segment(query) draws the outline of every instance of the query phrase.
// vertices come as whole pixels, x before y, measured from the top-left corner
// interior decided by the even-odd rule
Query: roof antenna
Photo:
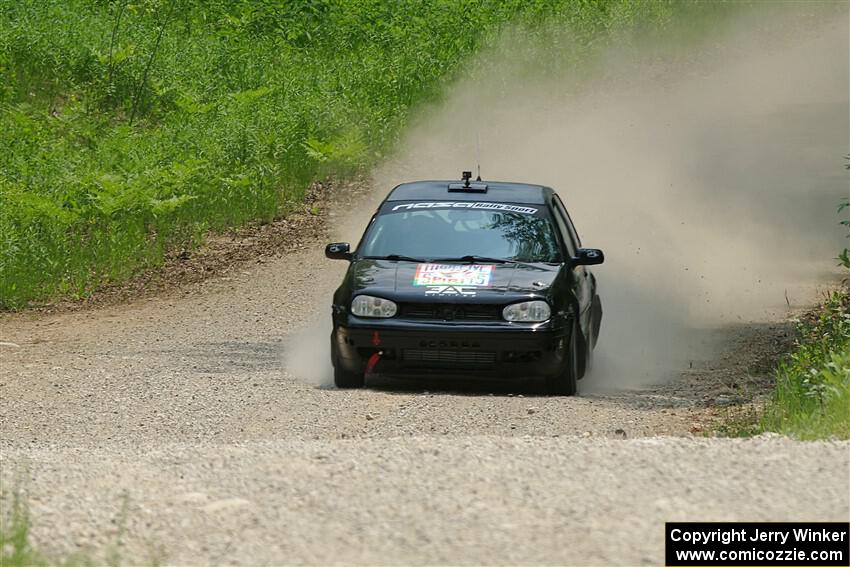
[[[481,175],[480,158],[480,132],[476,130],[476,152],[477,172],[477,176],[476,181],[482,181]]]

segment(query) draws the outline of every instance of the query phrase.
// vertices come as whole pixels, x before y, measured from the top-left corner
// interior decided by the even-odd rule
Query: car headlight
[[[545,321],[551,317],[551,311],[549,305],[544,301],[538,300],[519,303],[509,305],[503,309],[503,316],[505,320],[514,322],[540,322]]]
[[[351,311],[354,315],[362,317],[385,318],[393,317],[397,311],[397,306],[395,302],[382,298],[366,295],[359,295],[352,300],[351,307]]]

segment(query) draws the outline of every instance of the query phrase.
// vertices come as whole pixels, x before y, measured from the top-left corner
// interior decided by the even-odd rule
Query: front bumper
[[[552,377],[562,372],[569,345],[569,329],[508,329],[503,326],[489,328],[480,326],[436,328],[432,325],[424,325],[420,328],[407,327],[400,329],[380,325],[349,327],[339,325],[334,328],[331,339],[333,365],[349,372],[361,373],[365,371],[370,358],[379,353],[377,361],[371,372],[388,375],[441,375],[459,377],[475,376],[511,379]]]

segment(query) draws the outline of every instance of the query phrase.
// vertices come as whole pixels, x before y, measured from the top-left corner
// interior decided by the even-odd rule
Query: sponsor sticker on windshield
[[[414,286],[478,286],[485,287],[490,285],[490,280],[494,265],[487,265],[418,264],[414,280]]]

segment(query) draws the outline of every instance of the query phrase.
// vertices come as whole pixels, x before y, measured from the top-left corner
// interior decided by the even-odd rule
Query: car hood
[[[445,301],[474,299],[485,302],[500,302],[532,296],[545,297],[560,269],[560,265],[540,264],[489,264],[485,262],[473,264],[451,263],[428,264],[370,259],[361,259],[353,262],[350,273],[352,293],[357,294],[368,294],[395,300],[410,301]]]

